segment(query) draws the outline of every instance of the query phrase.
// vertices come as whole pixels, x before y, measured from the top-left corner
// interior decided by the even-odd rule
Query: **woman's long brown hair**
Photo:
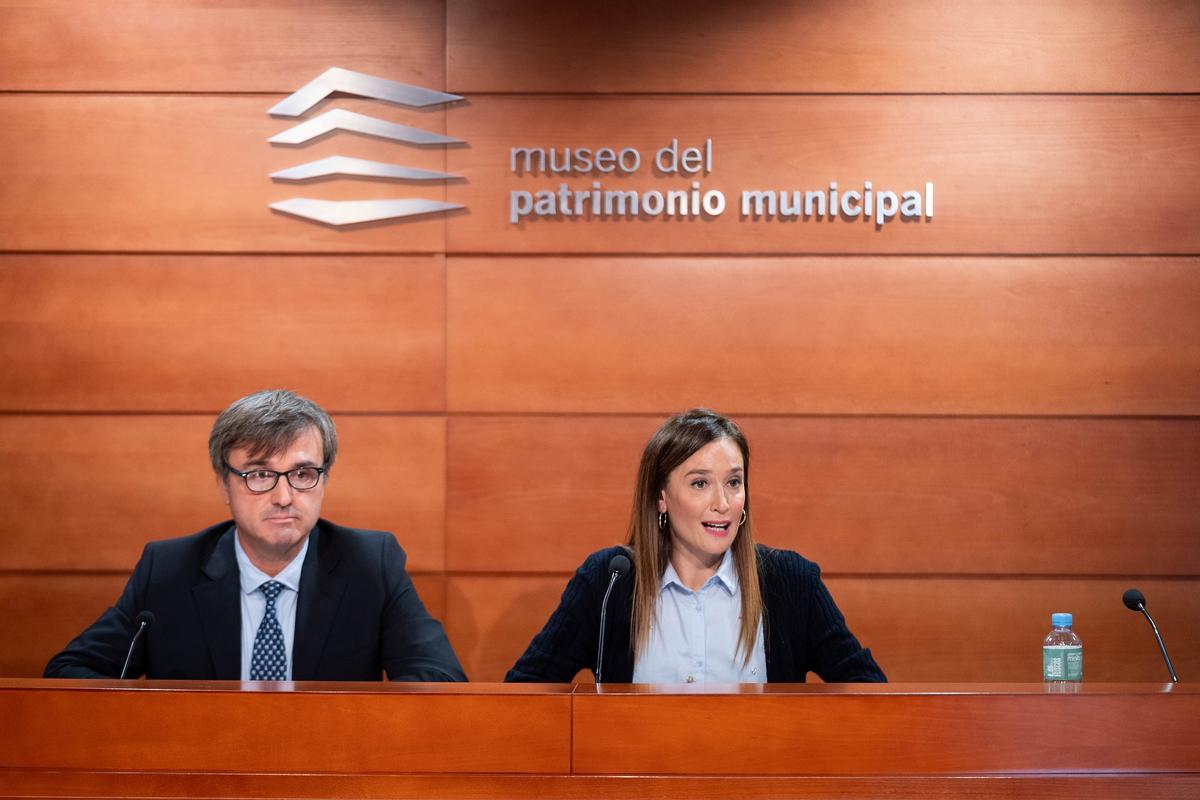
[[[742,611],[737,649],[746,664],[751,657],[763,608],[759,579],[749,494],[750,456],[748,443],[740,428],[731,420],[711,410],[696,408],[677,415],[666,421],[650,439],[643,452],[638,471],[627,543],[632,552],[635,569],[635,582],[631,622],[631,637],[635,658],[646,646],[663,575],[669,560],[671,549],[671,534],[669,524],[664,531],[659,529],[657,502],[671,472],[702,447],[714,441],[729,439],[737,445],[743,457],[746,515],[732,546],[741,595]]]

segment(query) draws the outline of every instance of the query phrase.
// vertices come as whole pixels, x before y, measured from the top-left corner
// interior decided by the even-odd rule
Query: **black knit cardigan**
[[[759,576],[763,598],[766,665],[768,682],[804,682],[810,670],[827,682],[886,682],[885,676],[870,654],[847,628],[843,617],[820,578],[819,566],[794,552],[757,545]],[[578,569],[564,591],[558,607],[505,678],[510,682],[570,682],[581,669],[594,670],[598,643],[600,606],[609,581],[608,564],[613,556],[627,551],[618,546],[592,553]],[[631,683],[634,669],[630,625],[634,582],[632,573],[617,582],[609,602],[603,672],[604,682]]]

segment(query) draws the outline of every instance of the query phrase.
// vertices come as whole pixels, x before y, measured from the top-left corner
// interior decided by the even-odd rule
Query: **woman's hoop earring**
[[[747,512],[744,508],[743,513],[741,520],[739,524],[739,527],[745,523],[747,519]]]
[[[658,527],[660,531],[664,531],[667,529],[668,521],[667,515],[663,512],[658,513]]]

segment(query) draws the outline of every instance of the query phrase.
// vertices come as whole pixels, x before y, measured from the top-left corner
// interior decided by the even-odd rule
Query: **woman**
[[[590,555],[569,583],[553,615],[506,677],[507,681],[569,682],[582,669],[595,669],[602,600],[610,582],[610,562],[616,554],[628,554],[634,569],[615,583],[608,602],[602,680],[620,683],[741,682],[803,682],[810,670],[828,682],[886,681],[881,670],[846,627],[843,618],[820,579],[817,565],[792,552],[754,544],[748,490],[749,446],[736,423],[708,409],[693,409],[669,419],[648,441],[640,462],[627,546],[609,548]]]

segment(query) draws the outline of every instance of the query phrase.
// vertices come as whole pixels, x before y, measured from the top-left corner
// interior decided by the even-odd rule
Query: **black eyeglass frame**
[[[286,471],[278,471],[262,468],[258,468],[245,471],[239,471],[226,461],[224,465],[228,471],[242,479],[248,491],[254,494],[264,494],[275,489],[281,476],[285,476],[290,487],[297,491],[308,491],[314,489],[320,482],[322,478],[328,471],[328,465],[314,466],[302,466]],[[248,476],[254,473],[271,473],[274,477],[272,484],[266,488],[258,490],[252,489],[249,485]],[[295,485],[292,478],[293,474],[305,470],[314,470],[317,474],[317,480],[309,486],[300,487]]]

